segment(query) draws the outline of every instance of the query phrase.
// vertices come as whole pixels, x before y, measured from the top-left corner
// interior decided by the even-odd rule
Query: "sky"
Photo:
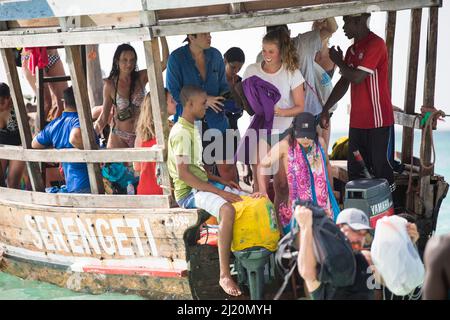
[[[438,49],[435,100],[435,107],[450,114],[450,92],[447,77],[450,71],[450,60],[448,56],[450,49],[450,41],[448,41],[448,31],[450,24],[450,4],[443,0],[444,4],[439,11]],[[410,11],[406,10],[398,12],[394,52],[394,60],[392,98],[393,105],[404,108],[404,103],[409,45]],[[245,52],[246,61],[240,73],[242,75],[249,64],[254,63],[257,55],[261,48],[261,40],[265,32],[265,27],[212,33],[212,46],[216,48],[223,53],[229,48],[235,46],[240,47]],[[422,18],[421,47],[419,61],[417,91],[416,96],[416,112],[422,104],[426,48],[426,38],[428,18],[428,9],[424,9]],[[337,111],[333,114],[332,123],[332,130],[345,131],[349,125],[348,107],[350,100],[349,91],[346,96],[339,102]],[[118,44],[103,44],[99,46],[101,66],[105,75],[109,74],[115,49]],[[341,17],[336,17],[339,28],[330,40],[330,45],[339,45],[344,52],[351,45],[351,41],[346,38],[342,30],[343,22]],[[370,25],[372,31],[384,38],[385,33],[386,13],[381,12],[372,14]],[[291,36],[311,30],[311,21],[306,23],[290,24]],[[145,57],[142,43],[132,43],[138,54],[138,65],[140,69],[145,68]],[[172,36],[167,38],[170,52],[181,46],[185,36]],[[245,130],[250,118],[245,114],[239,121],[239,126],[241,133]],[[19,71],[24,93],[32,94],[31,89]],[[450,130],[450,117],[446,122],[439,122],[438,130]],[[0,81],[6,81],[2,62],[0,62]],[[332,81],[335,83],[340,79],[337,71]],[[65,61],[64,50],[59,50],[62,60]],[[66,72],[68,72],[67,66],[65,66]]]

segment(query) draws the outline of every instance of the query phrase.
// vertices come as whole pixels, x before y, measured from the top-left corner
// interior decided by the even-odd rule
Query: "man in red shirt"
[[[389,158],[389,149],[393,142],[390,129],[393,131],[394,119],[388,80],[388,59],[387,50],[384,40],[368,29],[369,12],[360,15],[344,16],[344,32],[349,39],[354,38],[354,44],[348,48],[344,60],[342,49],[331,47],[329,54],[331,59],[340,68],[341,78],[336,85],[324,107],[321,117],[321,126],[327,129],[329,122],[329,115],[328,110],[343,97],[351,84],[351,105],[349,139],[348,166],[349,181],[363,177],[362,168],[354,159],[353,151],[359,150],[368,168],[376,178],[385,178],[394,190],[394,181],[393,170]]]

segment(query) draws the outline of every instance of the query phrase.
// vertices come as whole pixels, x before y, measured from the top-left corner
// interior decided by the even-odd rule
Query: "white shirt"
[[[283,64],[277,72],[273,73],[267,73],[262,68],[261,63],[255,63],[248,66],[244,74],[243,79],[244,80],[253,76],[257,76],[273,85],[279,90],[281,97],[275,106],[281,109],[289,109],[295,106],[292,94],[292,90],[303,84],[304,80],[300,70],[296,70],[292,72],[287,70]],[[273,132],[273,134],[282,133],[287,129],[288,129],[292,122],[294,117],[281,117],[275,116],[274,119],[272,129],[278,129],[280,132]]]

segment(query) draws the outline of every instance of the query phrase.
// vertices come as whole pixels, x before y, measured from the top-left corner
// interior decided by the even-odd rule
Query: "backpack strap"
[[[329,197],[333,212],[333,218],[335,223],[336,221],[338,216],[340,212],[340,208],[335,197],[333,192],[332,191],[331,185],[329,179],[326,163],[324,163],[325,175],[329,196]],[[324,151],[320,144],[319,143],[319,148],[321,152],[322,156],[322,159],[326,159]]]

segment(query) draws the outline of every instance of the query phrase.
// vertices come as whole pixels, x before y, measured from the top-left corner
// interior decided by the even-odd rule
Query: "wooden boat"
[[[293,0],[279,1],[226,0],[158,1],[150,0],[108,1],[108,6],[86,0],[80,1],[74,6],[69,0],[37,1],[0,2],[0,51],[6,70],[24,147],[0,146],[0,158],[26,161],[33,192],[0,188],[0,249],[4,251],[0,270],[25,278],[48,282],[77,291],[100,293],[112,291],[141,295],[153,299],[221,299],[226,297],[218,285],[218,257],[216,248],[197,245],[199,225],[209,216],[198,210],[187,210],[174,207],[169,188],[170,182],[164,161],[167,132],[165,100],[157,37],[177,34],[230,30],[278,24],[308,21],[329,17],[377,10],[388,11],[386,41],[389,49],[391,79],[396,10],[411,10],[411,25],[408,80],[404,112],[396,112],[396,122],[404,126],[402,162],[414,167],[418,165],[416,158],[411,164],[411,137],[414,129],[421,129],[414,120],[414,113],[420,33],[421,8],[429,8],[427,58],[424,105],[433,105],[435,76],[439,0],[413,0],[391,1],[376,0],[346,1]],[[95,150],[89,99],[85,95],[87,84],[81,52],[85,44],[144,41],[158,146],[151,149],[121,149]],[[30,132],[12,47],[64,46],[77,103],[85,150],[32,150]],[[414,193],[407,193],[408,174],[396,175],[397,197],[401,206],[414,214],[422,237],[421,249],[435,228],[440,205],[448,190],[448,183],[431,169],[419,165],[419,170],[410,176]],[[104,195],[99,163],[128,161],[156,161],[161,163],[165,195],[159,196]],[[65,162],[87,162],[92,194],[45,194],[39,162]],[[335,185],[341,188],[347,180],[346,162],[335,161],[332,166]],[[428,165],[431,159],[430,132],[422,128],[424,153],[422,162]],[[269,297],[275,292],[273,288],[268,291]],[[43,113],[42,102],[38,112]]]

